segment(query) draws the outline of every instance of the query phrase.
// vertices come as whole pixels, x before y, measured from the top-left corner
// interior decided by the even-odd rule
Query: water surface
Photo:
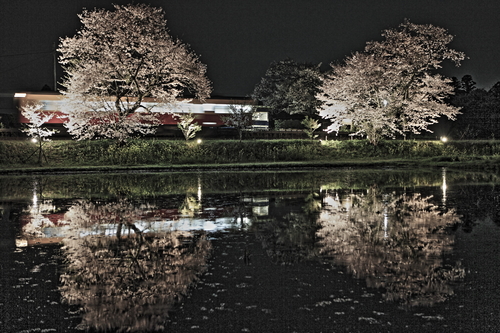
[[[102,331],[288,331],[292,332],[349,331],[496,331],[500,329],[497,313],[500,307],[498,283],[499,190],[496,176],[445,171],[351,170],[308,171],[277,172],[229,172],[28,176],[0,178],[2,269],[1,324],[13,332],[97,330]]]

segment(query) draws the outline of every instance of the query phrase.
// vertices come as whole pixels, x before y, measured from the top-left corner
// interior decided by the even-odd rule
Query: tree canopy
[[[206,66],[200,62],[198,56],[179,40],[172,37],[167,30],[163,10],[142,4],[135,5],[115,5],[113,10],[97,9],[93,11],[84,10],[79,16],[84,27],[74,36],[61,39],[58,50],[61,54],[59,60],[67,74],[64,84],[65,89],[62,93],[66,96],[67,105],[64,111],[68,117],[67,126],[69,133],[80,139],[97,138],[102,137],[123,140],[135,133],[145,134],[153,132],[158,122],[153,111],[168,112],[169,106],[177,102],[178,97],[191,96],[201,99],[207,98],[211,91],[211,84],[206,75]],[[153,98],[155,103],[144,103],[147,97]]]
[[[237,105],[232,103],[229,107],[229,114],[226,116],[222,116],[223,123],[228,126],[233,127],[237,130],[239,139],[241,142],[243,135],[243,130],[250,128],[253,124],[254,116],[256,111],[256,107],[251,104],[241,104]]]
[[[488,92],[484,89],[475,87],[475,83],[471,75],[465,75],[460,81],[456,80],[455,87],[456,94],[451,100],[451,104],[461,108],[461,114],[457,117],[457,121],[452,125],[452,133],[454,137],[461,139],[491,139],[500,137],[500,82],[497,82]]]
[[[341,64],[332,64],[330,72],[325,75],[318,98],[325,104],[319,108],[321,116],[332,121],[327,131],[338,131],[347,118],[351,121],[357,134],[367,135],[368,139],[375,145],[383,136],[405,135],[409,132],[417,134],[424,130],[429,131],[428,126],[437,122],[438,117],[445,116],[452,119],[459,113],[459,109],[446,104],[446,98],[454,92],[450,80],[436,73],[435,70],[441,68],[441,63],[446,60],[451,60],[458,66],[465,57],[464,53],[453,50],[448,47],[453,38],[445,29],[431,25],[416,25],[407,20],[396,28],[385,30],[382,34],[384,40],[368,42],[363,52],[354,53]]]
[[[278,61],[272,63],[259,84],[257,84],[252,95],[252,98],[261,102],[266,106],[270,107],[274,112],[279,112],[283,111],[292,114],[300,114],[313,115],[321,104],[316,97],[321,83],[321,73],[318,65],[299,63],[287,58],[286,60]]]

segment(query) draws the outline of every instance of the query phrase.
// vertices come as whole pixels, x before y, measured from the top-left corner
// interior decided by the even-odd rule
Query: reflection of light
[[[389,195],[387,194],[383,194],[382,197],[384,202],[383,219],[384,238],[386,238],[388,237],[388,233],[389,217],[387,203],[388,205]]]
[[[14,96],[16,98],[22,98],[26,97],[26,93],[15,93]]]
[[[32,200],[33,202],[33,207],[35,210],[36,212],[37,202],[38,200],[36,192],[35,193],[34,191]]]
[[[255,206],[253,207],[252,208],[252,212],[254,216],[268,216],[269,214],[269,206]]]
[[[443,168],[442,175],[442,191],[443,193],[442,202],[444,206],[446,203],[446,194],[447,190],[446,177],[446,168]]]
[[[384,238],[387,238],[388,236],[388,232],[387,234],[388,228],[388,214],[386,210],[384,212]]]
[[[198,176],[198,193],[197,191],[198,199],[198,204],[199,202],[201,206],[202,193],[201,182],[201,178],[199,174]]]
[[[33,202],[32,206],[31,213],[36,213],[38,210],[38,204],[37,187],[37,181],[34,181],[33,186],[33,195],[32,202]]]
[[[16,239],[16,247],[27,247],[28,245],[28,241],[25,239]]]

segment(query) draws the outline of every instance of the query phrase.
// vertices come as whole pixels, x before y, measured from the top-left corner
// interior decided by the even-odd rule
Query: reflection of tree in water
[[[257,228],[257,237],[261,240],[263,248],[265,249],[267,254],[275,263],[284,264],[290,264],[313,256],[315,252],[316,232],[318,228],[317,221],[317,217],[321,207],[321,202],[317,195],[311,194],[304,199],[304,203],[299,211],[290,211],[282,216],[276,216],[268,220],[262,225]]]
[[[453,200],[460,204],[456,204],[458,213],[460,213],[463,218],[462,230],[466,232],[470,232],[473,230],[474,226],[490,219],[500,227],[500,191],[498,186],[494,184],[487,184],[489,185],[467,186],[455,186],[453,193]]]
[[[372,189],[366,194],[352,194],[342,200],[330,198],[330,203],[320,217],[321,227],[318,233],[322,247],[322,255],[333,258],[336,263],[343,265],[357,278],[365,278],[369,287],[380,287],[385,289],[385,299],[391,301],[397,301],[407,305],[429,305],[443,301],[454,292],[449,284],[464,277],[465,271],[458,262],[456,266],[443,265],[442,255],[451,251],[454,239],[448,232],[448,228],[460,222],[458,215],[452,210],[445,212],[439,211],[438,207],[430,202],[431,197],[422,198],[420,194],[400,195],[392,194],[381,195],[376,189]]]
[[[63,284],[61,288],[63,299],[69,303],[82,305],[85,311],[82,324],[85,327],[113,331],[145,331],[161,329],[169,308],[185,294],[191,284],[204,269],[211,246],[203,234],[194,235],[180,232],[144,233],[134,223],[140,216],[140,210],[133,207],[129,202],[123,200],[115,203],[97,204],[89,202],[81,202],[70,209],[66,217],[71,224],[70,236],[64,239],[64,248],[68,266],[61,278]],[[92,232],[83,232],[91,227]]]
[[[193,195],[188,193],[185,198],[183,202],[179,208],[179,212],[184,216],[191,217],[191,218],[195,216],[197,212],[199,212],[202,206],[198,199]]]
[[[47,200],[43,198],[43,189],[44,183],[35,178],[32,182],[32,198],[30,203],[25,211],[27,218],[22,228],[22,236],[29,239],[40,238],[44,238],[45,236],[42,229],[49,227],[53,227],[54,223],[47,217],[47,213],[53,212],[57,210],[56,206],[53,204],[52,200]]]
[[[43,229],[49,227],[54,227],[54,223],[46,216],[47,212],[51,212],[56,211],[56,207],[53,205],[52,200],[33,200],[33,202],[25,211],[27,214],[27,223],[23,225],[22,230],[22,236],[29,239],[32,238],[43,238],[47,236],[43,233]]]

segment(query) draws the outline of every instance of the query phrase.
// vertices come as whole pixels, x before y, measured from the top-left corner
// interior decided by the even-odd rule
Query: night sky
[[[250,95],[253,89],[273,61],[291,58],[298,62],[322,63],[325,70],[331,62],[340,61],[353,52],[362,50],[367,41],[380,39],[381,30],[398,26],[406,18],[415,23],[422,24],[430,23],[447,29],[455,38],[451,45],[454,49],[465,52],[470,59],[464,61],[461,67],[456,68],[451,63],[444,66],[442,74],[460,78],[466,74],[472,75],[478,86],[488,89],[500,79],[500,1],[496,0],[416,0],[367,1],[357,0],[256,0],[249,1],[230,0],[150,0],[144,2],[164,9],[171,34],[190,45],[208,67],[208,75],[213,84],[213,95],[231,97]],[[19,91],[38,91],[46,84],[53,88],[53,46],[61,37],[74,35],[81,26],[77,16],[85,8],[111,8],[111,3],[126,4],[132,1],[62,0],[0,0],[0,93]],[[63,73],[59,67],[57,71],[58,81]]]

